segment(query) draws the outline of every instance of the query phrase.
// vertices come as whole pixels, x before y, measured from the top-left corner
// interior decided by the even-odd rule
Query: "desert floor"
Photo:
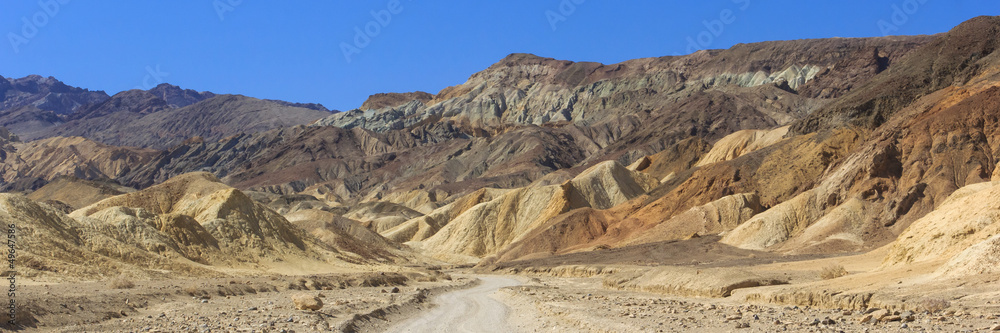
[[[744,303],[733,298],[684,298],[641,292],[610,290],[603,287],[600,278],[572,278],[474,275],[459,271],[451,271],[434,281],[387,273],[342,274],[295,277],[280,276],[245,278],[137,281],[131,286],[112,288],[105,282],[23,285],[20,298],[33,300],[19,315],[33,317],[37,325],[23,331],[88,332],[324,332],[337,331],[382,332],[464,331],[473,332],[764,332],[786,331],[809,332],[980,332],[1000,329],[1000,316],[947,310],[939,313],[890,312],[877,324],[861,323],[862,319],[878,309],[860,310],[824,309]],[[325,305],[319,311],[297,310],[291,298],[303,295],[319,297]]]

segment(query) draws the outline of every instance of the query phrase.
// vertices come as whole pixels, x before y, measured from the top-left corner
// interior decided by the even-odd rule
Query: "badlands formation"
[[[498,292],[522,330],[558,331],[903,330],[1000,330],[1000,228],[1000,17],[977,17],[943,34],[928,36],[809,40],[754,43],[674,57],[638,59],[610,65],[556,60],[514,53],[460,84],[433,94],[422,92],[375,94],[359,109],[332,113],[321,106],[191,91],[167,85],[108,96],[38,76],[0,80],[0,198],[0,221],[16,226],[20,314],[13,329],[43,330],[280,331],[381,331],[423,309],[434,295],[475,284],[475,274],[506,274],[524,285]]]

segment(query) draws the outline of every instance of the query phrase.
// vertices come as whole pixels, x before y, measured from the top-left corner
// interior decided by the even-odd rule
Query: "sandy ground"
[[[401,274],[360,273],[310,276],[282,276],[216,279],[180,279],[145,281],[135,281],[133,287],[113,289],[107,282],[67,283],[44,285],[27,285],[19,289],[19,320],[33,322],[19,331],[32,332],[309,332],[343,330],[379,311],[410,302],[419,303],[428,290],[467,283],[463,278],[423,282]],[[319,311],[297,310],[291,297],[302,294],[318,296],[325,304]]]
[[[520,285],[520,281],[516,279],[492,276],[482,276],[477,278],[481,281],[476,287],[446,293],[434,298],[431,302],[436,306],[416,317],[391,328],[386,332],[414,332],[515,332],[508,321],[509,307],[504,303],[497,300],[493,295],[501,288]]]
[[[874,309],[860,311],[767,305],[744,304],[731,298],[716,299],[675,297],[639,292],[614,291],[602,288],[600,278],[540,278],[525,285],[501,289],[498,298],[513,309],[510,318],[512,325],[524,332],[785,332],[985,332],[1000,328],[1000,313],[992,315],[975,315],[959,312],[936,313],[888,313],[885,320],[873,324],[860,322],[870,314],[880,314]]]
[[[279,276],[246,278],[139,281],[129,288],[110,288],[107,283],[69,283],[22,286],[19,297],[24,303],[18,315],[33,319],[34,326],[21,330],[27,332],[458,332],[874,332],[985,332],[1000,328],[1000,314],[955,312],[917,313],[870,310],[845,310],[743,303],[736,298],[686,298],[639,292],[610,290],[603,287],[600,278],[573,278],[506,276],[469,276],[452,271],[448,278],[421,282],[417,277],[386,273],[341,274],[310,276]],[[297,310],[290,298],[302,294],[320,297],[325,305],[319,311]],[[884,314],[884,321],[862,323],[867,316]]]

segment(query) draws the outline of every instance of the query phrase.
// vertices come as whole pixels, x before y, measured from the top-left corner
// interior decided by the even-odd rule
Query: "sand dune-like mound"
[[[358,221],[362,223],[367,227],[376,232],[381,233],[404,223],[409,220],[422,216],[423,214],[405,206],[389,202],[370,202],[353,206],[347,213],[342,216]]]
[[[131,226],[141,231],[145,226],[155,225],[159,228],[148,230],[148,235],[122,235],[122,240],[134,243],[149,243],[151,239],[161,241],[144,247],[161,248],[177,248],[178,252],[194,260],[203,259],[213,263],[246,262],[262,262],[287,255],[300,256],[312,251],[322,250],[323,247],[309,246],[302,230],[294,226],[279,214],[252,200],[242,192],[219,182],[217,178],[207,173],[193,173],[176,177],[164,183],[140,191],[112,197],[75,211],[70,216],[82,219],[88,218],[102,222],[104,226]],[[200,254],[220,249],[224,256],[205,257]],[[185,244],[182,249],[174,244]]]
[[[84,180],[69,176],[54,179],[44,186],[34,191],[27,195],[28,198],[38,202],[51,201],[58,201],[66,204],[74,210],[81,208],[104,199],[114,196],[135,191],[134,189],[109,182],[104,182]]]
[[[422,241],[432,236],[448,223],[466,211],[479,204],[490,201],[510,191],[502,189],[484,188],[461,197],[449,204],[434,210],[426,215],[409,220],[395,227],[380,233],[387,238],[400,243],[412,241]]]
[[[285,216],[292,224],[303,229],[315,237],[333,248],[340,249],[348,255],[352,254],[357,256],[360,260],[374,259],[383,261],[401,258],[402,252],[397,244],[387,240],[380,235],[370,230],[357,221],[352,220],[327,211],[317,210],[304,210],[289,214]]]
[[[677,215],[647,231],[642,232],[640,236],[628,241],[628,244],[639,244],[667,240],[676,240],[694,236],[714,234],[735,229],[740,225],[764,210],[759,198],[756,194],[749,193],[728,196],[704,205],[695,207],[687,211]]]
[[[986,182],[966,186],[954,193],[935,210],[912,224],[892,245],[882,267],[890,267],[918,262],[955,259],[948,266],[957,268],[964,267],[958,274],[972,270],[984,260],[990,260],[991,252],[995,252],[995,241],[987,241],[1000,232],[1000,183]],[[964,255],[956,257],[960,252]]]
[[[88,224],[93,228],[121,242],[135,246],[146,251],[162,255],[166,255],[171,252],[193,261],[207,264],[212,255],[220,255],[219,242],[201,225],[190,216],[178,214],[170,214],[156,215],[142,208],[116,207],[107,208],[89,216],[77,219],[82,223]]]
[[[789,127],[786,126],[772,130],[745,130],[736,132],[727,136],[716,142],[710,151],[702,157],[696,166],[701,166],[731,160],[749,153],[771,145],[781,140],[788,132]]]
[[[815,191],[810,190],[792,199],[782,203],[752,218],[725,235],[720,241],[725,244],[745,249],[761,250],[787,240],[808,227],[812,222],[822,216],[822,211],[816,206],[818,205]]]
[[[88,279],[123,275],[159,276],[165,274],[177,274],[189,276],[209,276],[219,274],[207,269],[190,265],[148,252],[146,248],[123,242],[86,223],[79,222],[55,208],[34,202],[21,195],[11,194],[0,194],[0,220],[5,226],[14,224],[16,233],[18,272],[24,276],[55,280]],[[134,228],[115,231],[122,234],[138,230]]]
[[[393,192],[383,197],[380,201],[395,203],[419,212],[423,214],[427,214],[441,206],[438,202],[447,199],[448,195],[444,192],[433,192],[422,190],[414,190],[406,192]]]
[[[573,207],[589,207],[599,209],[607,209],[647,192],[659,184],[658,180],[646,174],[634,172],[613,161],[606,161],[598,164],[584,171],[568,183],[570,203]]]
[[[572,180],[561,185],[522,188],[508,192],[493,200],[475,206],[458,216],[421,245],[429,252],[440,254],[447,259],[447,255],[456,255],[461,260],[474,261],[482,257],[494,254],[506,246],[521,239],[553,217],[575,208],[610,208],[642,194],[658,185],[658,181],[647,175],[629,170],[616,162],[610,161],[593,166]]]

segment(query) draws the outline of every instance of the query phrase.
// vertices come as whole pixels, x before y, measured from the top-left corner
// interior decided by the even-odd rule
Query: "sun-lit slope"
[[[348,267],[352,264],[363,264],[375,258],[364,245],[366,240],[377,242],[372,246],[386,246],[381,238],[357,233],[354,226],[329,219],[304,216],[308,211],[297,215],[300,219],[314,221],[302,223],[308,230],[289,222],[286,218],[263,205],[252,200],[242,192],[222,183],[209,173],[192,173],[173,178],[166,182],[143,190],[106,199],[73,212],[72,216],[101,230],[121,241],[158,253],[169,252],[193,261],[224,267],[241,267],[265,270],[284,261],[300,262],[302,271],[322,271],[334,266]],[[347,242],[323,241],[323,237],[330,236],[321,229],[343,238]],[[355,249],[362,253],[350,252]]]
[[[220,274],[211,270],[150,252],[141,244],[120,240],[87,223],[81,223],[55,208],[34,202],[21,195],[13,194],[0,194],[0,221],[6,225],[14,225],[17,248],[18,272],[24,276],[49,280],[65,280],[107,278],[120,275],[149,276],[162,276],[167,273],[187,276],[210,276]],[[119,233],[137,230],[123,229]]]
[[[547,220],[571,209],[587,207],[608,208],[644,193],[659,184],[653,177],[629,170],[612,160],[590,168],[572,180],[560,185],[520,188],[503,194],[493,200],[476,205],[455,218],[434,235],[422,242],[421,247],[428,252],[447,259],[460,259],[471,260],[492,254],[509,244],[518,240]]]
[[[54,179],[44,186],[28,194],[28,198],[39,202],[56,201],[66,204],[72,210],[78,209],[109,197],[135,191],[135,190],[109,182],[89,181],[70,176],[65,176]]]

